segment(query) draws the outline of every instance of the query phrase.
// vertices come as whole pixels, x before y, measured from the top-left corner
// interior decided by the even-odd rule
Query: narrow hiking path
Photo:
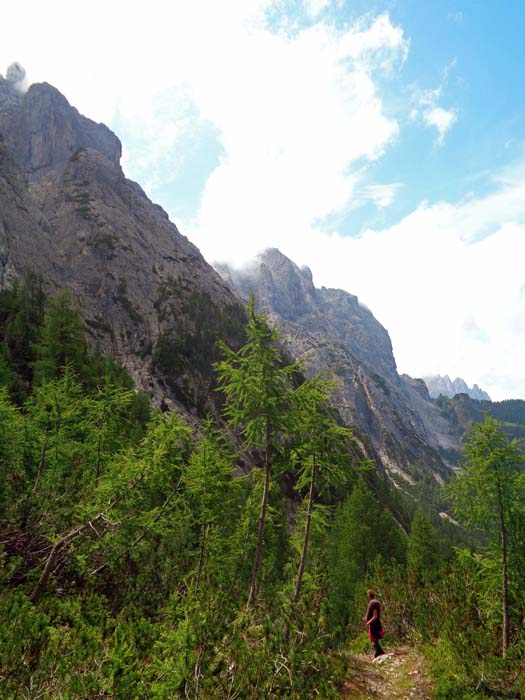
[[[341,700],[431,700],[433,696],[433,685],[428,665],[424,657],[417,647],[402,646],[398,647],[374,661],[369,656],[359,655],[350,655],[350,669],[342,689]]]

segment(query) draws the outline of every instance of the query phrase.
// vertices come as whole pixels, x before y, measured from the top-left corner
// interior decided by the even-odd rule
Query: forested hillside
[[[134,390],[128,375],[111,359],[87,351],[82,317],[67,291],[47,300],[37,277],[0,292],[0,467],[2,474],[0,533],[2,557],[0,611],[0,695],[6,698],[218,698],[338,698],[348,678],[347,653],[369,648],[362,621],[368,587],[376,589],[383,605],[386,647],[423,640],[440,698],[520,697],[524,692],[525,641],[523,636],[525,543],[524,481],[519,452],[490,420],[472,434],[466,453],[465,476],[454,479],[446,497],[453,514],[472,529],[456,527],[379,486],[370,464],[359,460],[350,429],[340,425],[331,403],[332,379],[320,376],[304,380],[300,365],[289,363],[280,355],[277,334],[250,305],[244,345],[238,352],[222,344],[215,370],[223,409],[224,429],[207,419],[191,427],[177,413],[153,411],[146,396]],[[505,545],[505,567],[502,573],[502,541]]]
[[[523,441],[525,437],[525,401],[516,399],[497,402],[482,400],[483,401],[474,400],[465,394],[459,394],[452,398],[441,396],[435,401],[444,414],[448,416],[452,429],[460,440],[471,430],[474,424],[483,421],[486,414],[501,423],[503,432],[510,437]]]

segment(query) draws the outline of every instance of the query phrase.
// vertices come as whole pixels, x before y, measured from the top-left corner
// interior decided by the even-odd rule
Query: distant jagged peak
[[[281,269],[298,274],[313,283],[313,277],[310,268],[304,265],[300,267],[277,248],[273,247],[268,247],[260,252],[256,257],[257,260],[266,265],[274,272]]]
[[[489,394],[483,390],[476,384],[471,387],[468,386],[464,379],[457,377],[452,381],[448,375],[435,375],[423,377],[423,379],[428,388],[431,398],[437,398],[441,395],[451,398],[458,394],[462,393],[466,394],[471,398],[477,400],[491,400]]]

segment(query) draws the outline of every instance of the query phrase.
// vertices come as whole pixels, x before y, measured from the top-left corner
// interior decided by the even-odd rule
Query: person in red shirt
[[[380,644],[379,640],[384,637],[384,633],[381,621],[381,606],[378,600],[376,599],[375,594],[372,590],[368,590],[367,593],[369,601],[364,620],[367,626],[369,638],[374,648],[374,658],[382,655],[385,653]]]

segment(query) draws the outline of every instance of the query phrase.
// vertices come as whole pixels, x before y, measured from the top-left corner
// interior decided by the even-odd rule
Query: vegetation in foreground
[[[237,353],[225,347],[216,373],[224,397],[228,434],[207,420],[194,432],[177,416],[153,412],[146,397],[133,391],[128,375],[112,361],[87,353],[81,316],[66,292],[47,303],[37,279],[0,293],[0,533],[2,564],[0,576],[0,695],[6,698],[204,698],[337,698],[346,672],[345,653],[350,639],[360,639],[366,587],[376,587],[383,602],[388,640],[423,640],[435,676],[438,698],[524,697],[525,656],[523,572],[525,568],[525,487],[519,446],[503,437],[490,418],[472,432],[466,452],[465,470],[448,488],[456,517],[473,529],[475,547],[452,549],[448,532],[430,512],[416,511],[408,537],[372,494],[369,466],[351,461],[351,432],[339,425],[330,403],[331,382],[325,378],[304,381],[299,366],[284,363],[277,350],[277,335],[250,306],[246,345]]]

